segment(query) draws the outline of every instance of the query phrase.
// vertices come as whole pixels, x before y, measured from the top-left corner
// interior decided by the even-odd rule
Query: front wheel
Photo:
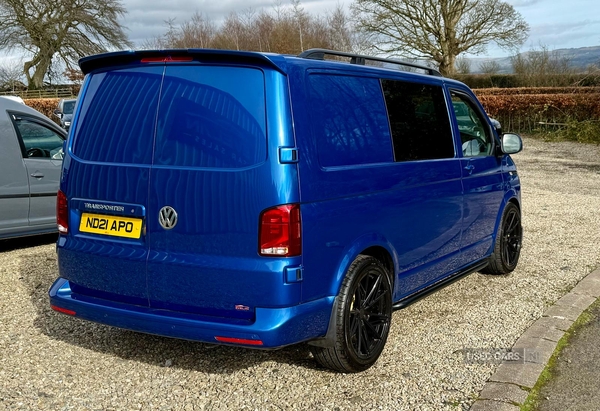
[[[335,342],[333,347],[311,347],[314,357],[322,366],[342,372],[358,372],[366,370],[376,362],[383,350],[389,333],[392,313],[392,295],[390,277],[384,266],[374,257],[363,255],[359,255],[351,265],[343,282],[338,299],[336,318]]]
[[[481,272],[488,274],[507,274],[511,272],[516,268],[519,258],[522,245],[522,235],[523,235],[520,210],[514,203],[508,203],[505,208],[497,235],[494,250],[488,261],[488,266]]]

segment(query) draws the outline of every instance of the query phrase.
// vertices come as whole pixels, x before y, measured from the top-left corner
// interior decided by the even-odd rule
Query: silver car
[[[7,98],[0,97],[0,160],[0,239],[48,233],[57,231],[55,216],[56,210],[56,197],[58,189],[63,152],[63,143],[66,138],[66,132],[36,110]]]

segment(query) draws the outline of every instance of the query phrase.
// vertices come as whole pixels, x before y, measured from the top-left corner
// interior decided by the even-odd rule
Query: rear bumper
[[[327,330],[331,311],[335,297],[328,297],[290,307],[278,308],[255,308],[255,322],[239,321],[235,323],[217,321],[218,318],[208,320],[198,316],[180,316],[174,312],[124,304],[119,304],[96,298],[79,299],[72,291],[69,282],[63,278],[58,278],[49,290],[50,304],[60,309],[75,312],[74,317],[130,330],[169,337],[212,343],[224,344],[215,337],[245,341],[233,345],[243,345],[254,348],[278,348],[324,336]]]

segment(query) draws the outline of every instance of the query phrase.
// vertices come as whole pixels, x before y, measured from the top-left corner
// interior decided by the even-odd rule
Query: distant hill
[[[577,71],[584,71],[591,65],[600,66],[600,46],[595,46],[591,47],[574,48],[550,50],[549,52],[555,54],[559,57],[566,57],[569,61],[572,67]],[[493,61],[499,64],[500,69],[499,74],[505,74],[512,73],[511,57],[504,57],[502,58],[470,58],[466,59],[470,62],[471,73],[475,74],[482,73],[479,68],[482,63]],[[530,52],[524,52],[523,56]]]

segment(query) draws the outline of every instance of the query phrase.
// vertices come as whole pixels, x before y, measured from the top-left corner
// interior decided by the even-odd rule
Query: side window
[[[408,161],[434,159],[453,158],[455,154],[454,145],[447,108],[442,87],[394,80],[382,80],[381,82],[386,102],[393,143],[395,161]]]
[[[452,92],[451,94],[454,111],[461,139],[463,156],[465,157],[486,156],[491,154],[493,146],[489,129],[485,120],[480,112],[469,98],[458,93]]]
[[[383,97],[378,79],[336,75],[314,74],[309,76],[310,90],[310,108],[313,134],[317,141],[319,163],[324,167],[392,162],[392,147]]]
[[[59,134],[48,127],[33,119],[20,115],[12,115],[13,120],[25,150],[26,157],[31,158],[40,158],[60,160],[64,157],[62,149],[64,138]]]

